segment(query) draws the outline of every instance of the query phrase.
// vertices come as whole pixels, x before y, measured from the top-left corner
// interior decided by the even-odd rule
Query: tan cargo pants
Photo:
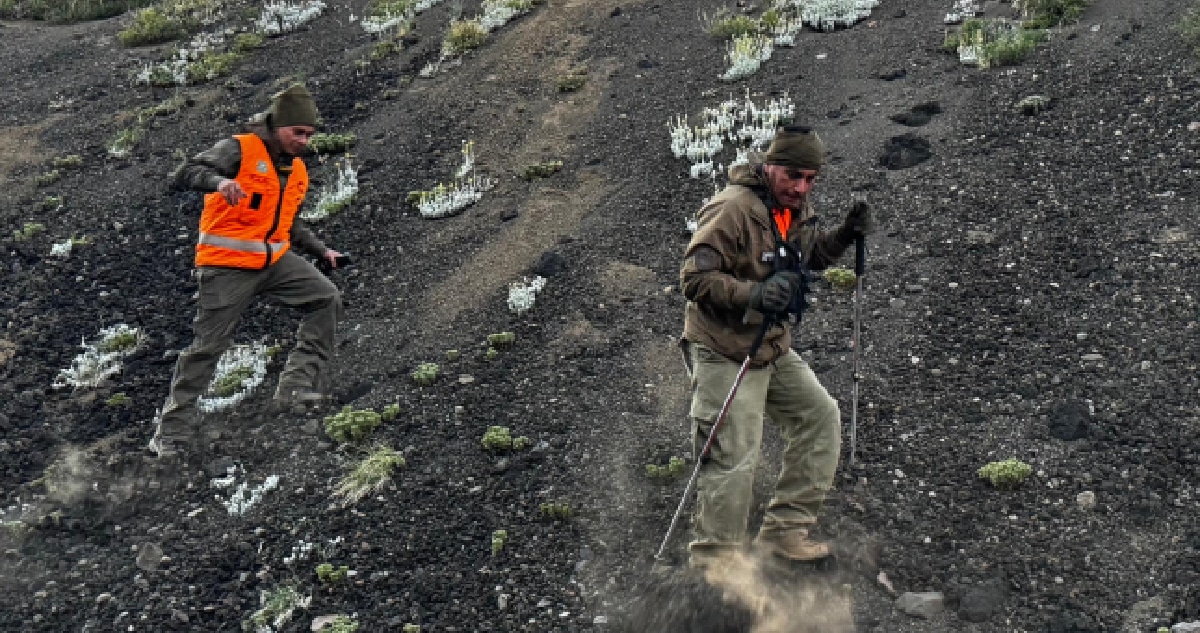
[[[197,312],[193,323],[194,341],[178,356],[168,397],[161,414],[161,434],[167,437],[188,437],[198,432],[195,404],[211,383],[220,356],[229,348],[240,317],[259,295],[299,309],[305,313],[296,335],[296,345],[289,355],[279,380],[279,390],[300,389],[319,389],[318,381],[333,355],[336,325],[342,316],[342,301],[338,288],[311,264],[290,250],[273,265],[263,270],[250,270],[219,268],[198,268],[199,296]]]
[[[754,475],[760,452],[764,412],[779,426],[785,443],[781,472],[763,521],[762,531],[806,528],[815,523],[828,490],[832,484],[840,452],[840,412],[836,401],[828,394],[806,363],[791,349],[769,367],[748,370],[712,446],[709,459],[701,466],[697,481],[697,503],[694,515],[694,540],[688,545],[691,552],[706,554],[741,545],[746,539],[748,515],[752,504]],[[702,345],[685,341],[683,347],[692,386],[691,420],[695,456],[699,456],[741,365]]]

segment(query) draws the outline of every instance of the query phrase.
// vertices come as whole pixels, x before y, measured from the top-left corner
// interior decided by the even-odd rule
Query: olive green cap
[[[285,90],[273,96],[269,112],[271,120],[271,124],[275,127],[286,127],[300,125],[316,127],[318,120],[318,112],[313,98],[305,86],[301,84],[294,84]]]
[[[787,126],[779,129],[764,156],[763,161],[766,164],[803,169],[820,169],[825,163],[825,147],[821,139],[813,129],[803,126]]]

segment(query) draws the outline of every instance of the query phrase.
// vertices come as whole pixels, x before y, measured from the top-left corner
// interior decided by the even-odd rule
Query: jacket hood
[[[766,185],[759,177],[756,169],[762,165],[761,158],[757,156],[751,156],[751,162],[739,164],[731,166],[728,170],[729,183],[749,187],[759,187]]]

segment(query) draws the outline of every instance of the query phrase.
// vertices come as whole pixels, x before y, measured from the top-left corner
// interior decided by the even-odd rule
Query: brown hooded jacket
[[[697,216],[698,226],[687,248],[680,275],[682,292],[688,300],[685,312],[684,339],[706,346],[728,358],[740,362],[746,357],[763,321],[763,315],[747,306],[755,284],[768,278],[774,271],[775,238],[770,211],[764,201],[769,190],[757,163],[733,166],[729,171],[730,184],[705,204]],[[795,215],[785,239],[798,249],[810,270],[823,270],[845,251],[854,239],[853,234],[844,228],[826,232],[816,228],[818,219],[809,203]],[[760,367],[773,362],[788,350],[791,344],[790,325],[783,323],[771,327],[753,361],[753,366]],[[714,250],[720,261],[712,261]]]

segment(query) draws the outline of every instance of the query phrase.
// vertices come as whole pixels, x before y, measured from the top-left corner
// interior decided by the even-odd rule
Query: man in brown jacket
[[[761,160],[730,168],[730,185],[708,202],[698,213],[698,226],[686,250],[680,281],[687,303],[682,344],[692,386],[691,418],[695,453],[700,453],[764,319],[773,321],[739,389],[698,476],[693,541],[689,544],[690,562],[699,568],[744,545],[752,496],[752,486],[762,438],[764,411],[780,427],[785,443],[782,469],[755,545],[786,559],[805,561],[828,557],[830,546],[809,536],[835,473],[840,447],[840,413],[836,401],[825,391],[808,365],[791,348],[791,331],[785,315],[800,282],[798,274],[776,266],[780,238],[788,241],[811,271],[826,268],[859,237],[874,230],[874,220],[866,202],[854,202],[840,229],[821,232],[808,196],[824,162],[824,145],[810,128],[795,126],[781,129]]]
[[[281,374],[275,396],[277,403],[315,402],[323,398],[320,382],[334,351],[335,327],[343,312],[340,290],[294,249],[337,266],[340,253],[327,247],[296,217],[308,188],[307,169],[300,158],[317,126],[318,113],[310,93],[300,84],[275,95],[269,110],[253,117],[246,133],[226,139],[189,160],[174,174],[174,187],[206,192],[195,259],[199,296],[192,343],[178,356],[168,398],[157,418],[157,428],[149,448],[161,457],[172,456],[196,445],[201,434],[196,403],[208,388],[220,357],[230,346],[240,316],[260,295],[304,311],[293,349]]]

